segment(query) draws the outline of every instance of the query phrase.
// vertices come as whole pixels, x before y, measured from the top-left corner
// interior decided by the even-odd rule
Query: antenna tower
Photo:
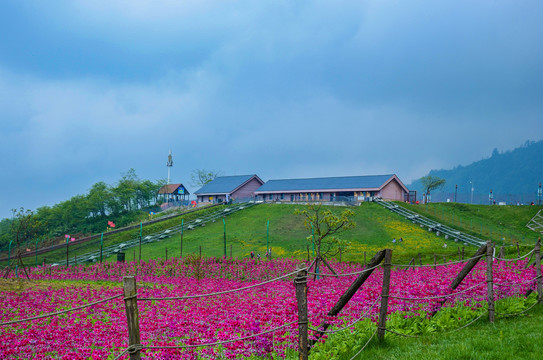
[[[171,167],[173,166],[172,153],[170,148],[169,152],[168,159],[166,166],[168,167],[168,172],[167,183],[169,186],[170,182],[170,177]]]

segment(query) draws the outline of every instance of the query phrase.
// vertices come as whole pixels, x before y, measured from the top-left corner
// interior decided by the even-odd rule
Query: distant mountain
[[[481,160],[466,166],[458,166],[450,170],[431,170],[429,174],[447,180],[444,188],[432,194],[432,201],[445,201],[449,199],[453,201],[455,194],[455,185],[459,185],[456,193],[458,202],[471,202],[472,194],[470,181],[473,182],[473,203],[488,203],[490,190],[493,192],[494,200],[510,203],[522,202],[529,203],[536,200],[538,184],[543,181],[543,140],[536,142],[528,141],[519,148],[501,153],[495,148],[490,158]],[[411,190],[417,190],[418,197],[422,197],[422,186],[419,178],[407,187]]]

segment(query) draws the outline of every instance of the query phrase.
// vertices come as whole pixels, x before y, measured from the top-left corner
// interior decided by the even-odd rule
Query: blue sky
[[[543,2],[539,1],[212,1],[150,0],[66,1],[4,1],[0,2],[0,170],[0,217],[8,217],[12,208],[50,205],[88,191],[91,185],[101,180],[111,184],[132,167],[140,177],[155,180],[167,177],[166,162],[169,148],[173,154],[172,181],[188,183],[193,169],[202,168],[219,170],[226,175],[257,173],[262,179],[395,173],[407,184],[432,170],[468,164],[489,156],[494,148],[507,151],[529,140],[542,140],[543,80]]]

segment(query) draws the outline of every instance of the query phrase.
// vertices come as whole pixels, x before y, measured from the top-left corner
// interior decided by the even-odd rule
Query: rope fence
[[[487,255],[481,255],[473,257],[472,257],[465,260],[452,261],[450,262],[439,264],[438,263],[434,264],[425,264],[421,265],[411,264],[396,264],[394,263],[390,265],[401,268],[402,267],[411,267],[416,268],[414,267],[421,268],[428,267],[445,266],[457,264],[462,263],[464,263],[470,260],[472,260],[479,259]]]
[[[406,337],[418,337],[411,335],[403,334],[386,326],[389,299],[409,301],[421,301],[442,299],[440,307],[450,298],[466,293],[483,285],[487,285],[488,310],[468,323],[449,332],[458,331],[474,323],[488,313],[490,323],[494,321],[494,314],[505,316],[515,316],[525,313],[543,301],[540,249],[539,240],[532,251],[516,259],[507,259],[507,261],[520,260],[535,253],[536,276],[530,280],[515,284],[493,283],[493,261],[502,259],[496,257],[494,248],[489,241],[476,251],[474,256],[462,261],[450,262],[439,266],[461,263],[465,264],[449,287],[451,293],[447,294],[422,297],[409,297],[390,294],[391,266],[426,267],[435,265],[392,264],[392,249],[380,250],[370,261],[367,268],[360,271],[343,274],[323,274],[308,272],[309,268],[305,265],[300,266],[294,271],[267,281],[234,289],[204,294],[173,297],[138,297],[135,276],[124,276],[124,293],[73,308],[28,318],[9,321],[0,324],[2,326],[55,316],[89,307],[123,297],[125,303],[129,338],[129,345],[114,358],[117,360],[129,353],[131,360],[139,360],[141,350],[184,349],[216,346],[245,340],[272,333],[298,323],[298,331],[300,359],[307,359],[309,351],[322,335],[337,333],[351,328],[364,319],[380,300],[378,327],[363,347],[351,359],[356,358],[369,344],[376,335],[382,341],[386,332]],[[227,340],[198,344],[168,345],[159,346],[143,344],[140,339],[138,301],[184,300],[223,295],[248,290],[288,278],[295,275],[294,282],[298,307],[298,319],[259,333]],[[380,267],[384,267],[381,293],[359,318],[343,327],[332,330],[326,330],[330,325],[325,321],[317,328],[309,326],[307,306],[308,275],[314,275],[334,277],[358,276],[327,315],[336,317],[343,308],[374,271]],[[531,290],[537,281],[538,300],[528,308],[515,314],[497,313],[494,308],[494,286],[511,287],[529,285]],[[462,290],[454,291],[483,257],[486,257],[487,271],[485,280]],[[308,343],[308,331],[317,332],[315,339]]]
[[[365,269],[360,271],[342,274],[328,274],[324,273],[308,272],[309,275],[313,275],[325,277],[346,277],[354,275],[358,275],[369,272],[373,271],[373,270],[382,266],[383,265],[379,264],[378,265],[368,268]]]
[[[432,300],[444,298],[449,298],[455,296],[459,294],[465,293],[473,289],[481,286],[486,284],[486,281],[483,281],[483,282],[454,293],[442,295],[423,297],[405,297],[390,295],[388,296],[391,298],[399,300]]]
[[[285,278],[289,277],[298,273],[298,271],[295,271],[277,278],[273,279],[253,285],[234,289],[232,290],[227,290],[219,292],[210,293],[197,295],[191,295],[176,297],[149,298],[137,298],[138,301],[151,301],[174,300],[180,300],[200,298],[220,295],[232,293],[246,290],[262,286]]]
[[[38,316],[10,321],[8,322],[0,323],[0,326],[9,325],[24,322],[30,321],[38,319],[56,316],[77,310],[89,307],[115,299],[124,296],[120,294],[111,297],[87,304],[81,306],[52,313],[44,314]]]

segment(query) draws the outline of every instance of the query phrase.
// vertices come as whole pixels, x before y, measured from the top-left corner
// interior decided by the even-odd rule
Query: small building
[[[161,199],[165,202],[188,202],[190,193],[184,186],[183,184],[168,184],[163,186],[159,189],[157,194],[157,198]]]
[[[248,200],[254,198],[254,191],[263,185],[265,183],[256,175],[240,175],[236,176],[222,176],[216,178],[195,192],[198,203],[218,203],[227,202],[235,200]]]
[[[355,176],[335,177],[294,179],[272,180],[267,182],[255,191],[256,200],[271,201],[295,202],[300,201],[365,201],[370,200],[376,197],[389,200],[405,201],[409,191],[396,175],[390,175]]]

